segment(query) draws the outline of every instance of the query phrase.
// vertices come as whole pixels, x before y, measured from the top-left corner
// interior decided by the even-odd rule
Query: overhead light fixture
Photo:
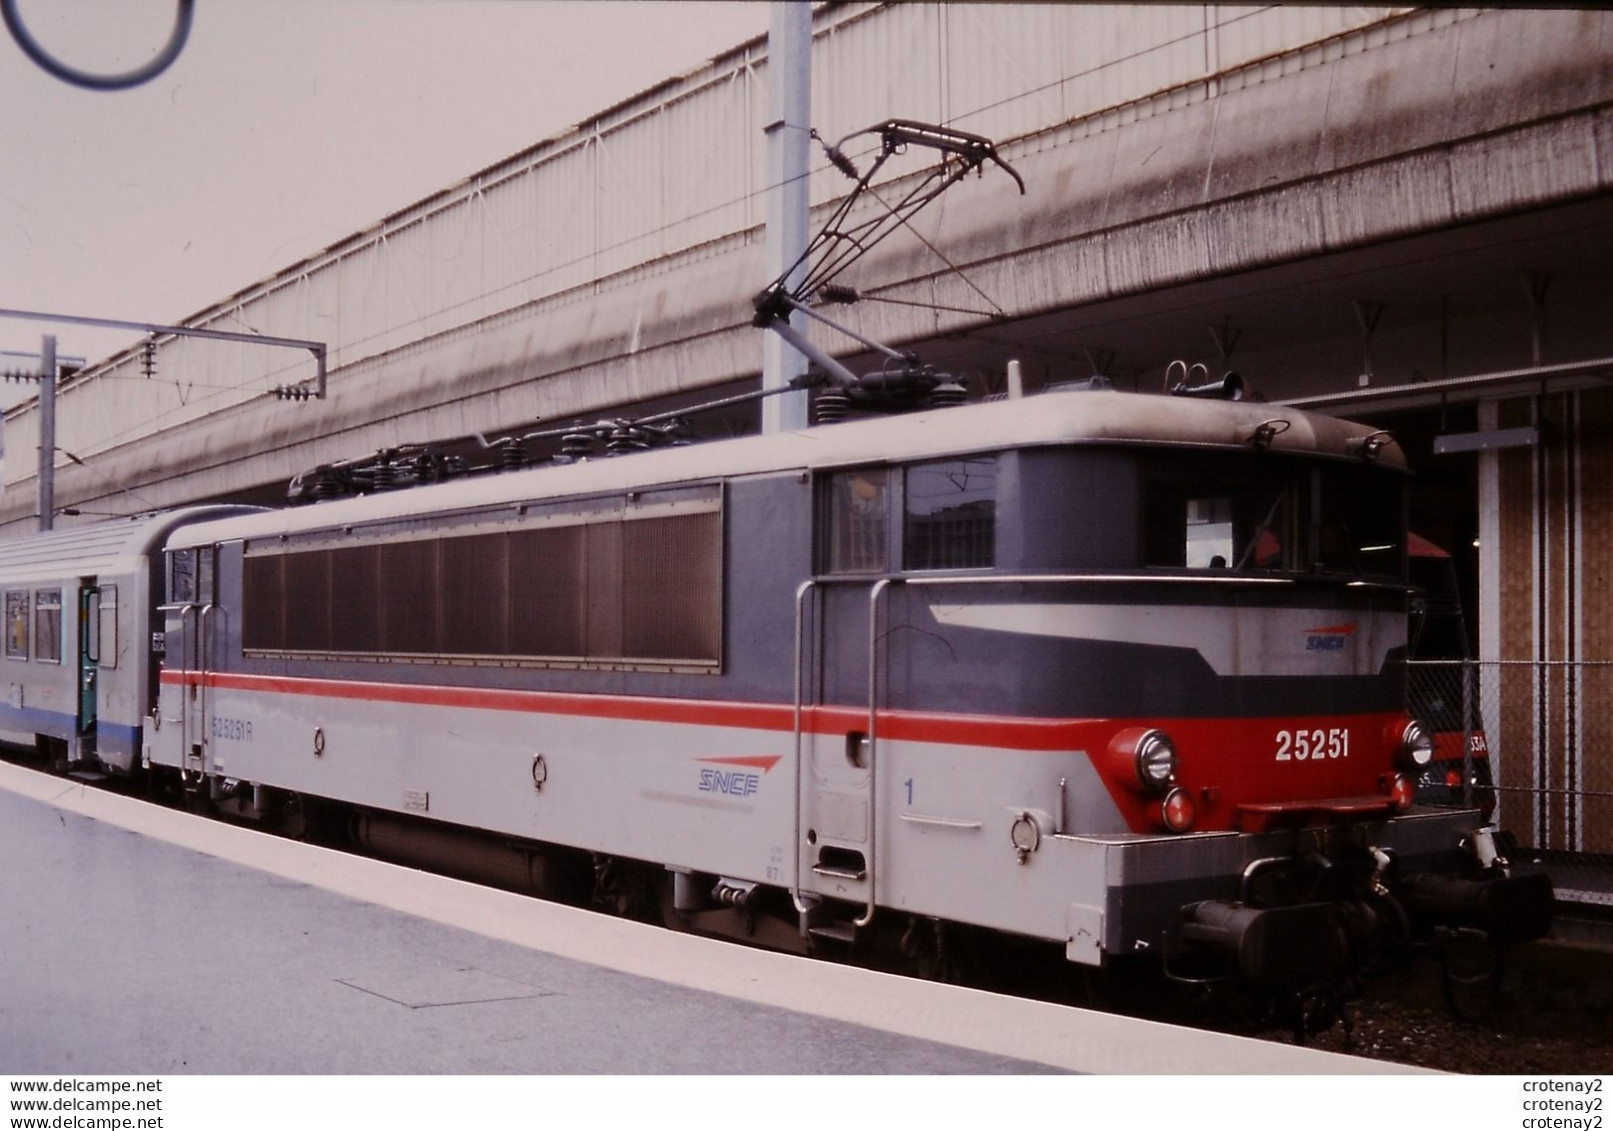
[[[1539,429],[1534,426],[1439,435],[1434,438],[1433,453],[1437,455],[1479,451],[1491,451],[1511,448],[1536,446],[1540,443]]]

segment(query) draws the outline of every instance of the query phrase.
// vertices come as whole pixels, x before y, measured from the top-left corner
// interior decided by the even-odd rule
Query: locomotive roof
[[[155,514],[146,514],[73,526],[41,533],[0,540],[0,583],[62,579],[71,577],[124,575],[140,568],[141,559],[158,547],[167,533],[182,523],[259,510],[240,506],[208,505]]]
[[[1272,424],[1265,446],[1270,451],[1335,457],[1361,463],[1360,446],[1375,430],[1367,426],[1279,405],[1105,391],[1051,392],[1018,399],[952,407],[907,415],[840,423],[775,435],[757,435],[527,469],[235,517],[188,527],[176,533],[170,543],[175,548],[242,538],[261,538],[341,526],[564,497],[594,495],[759,474],[910,461],[1021,448],[1073,445],[1166,446],[1249,451],[1262,424]],[[1376,464],[1404,471],[1401,449],[1391,441],[1376,450]]]

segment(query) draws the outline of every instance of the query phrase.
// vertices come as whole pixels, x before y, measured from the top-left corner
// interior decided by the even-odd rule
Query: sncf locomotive
[[[907,353],[852,335],[885,359],[861,378],[802,335],[790,319],[858,296],[829,280],[965,174],[995,163],[1025,187],[984,137],[894,119],[827,148],[829,162],[857,182],[796,266],[755,298],[755,325],[778,333],[815,363],[824,427],[638,452],[676,429],[662,417],[610,429],[613,458],[590,455],[591,434],[565,435],[558,457],[531,467],[513,439],[480,478],[430,448],[317,469],[292,491],[315,505],[268,511],[192,509],[0,544],[6,639],[0,725],[66,766],[146,778],[205,807],[300,834],[339,825],[368,850],[784,948],[854,950],[885,939],[933,972],[962,938],[1039,943],[1084,970],[1147,964],[1191,986],[1238,986],[1323,1019],[1358,973],[1415,941],[1480,932],[1499,944],[1542,935],[1552,914],[1549,880],[1515,872],[1479,809],[1419,807],[1414,794],[1436,739],[1404,710],[1408,593],[1404,457],[1389,434],[1327,417],[1210,394],[1239,385],[1178,382],[1171,397],[1088,389],[978,403]],[[867,220],[854,207],[887,159],[912,149],[939,151],[943,161]],[[866,172],[848,151],[865,134],[878,143]]]
[[[1552,902],[1544,877],[1513,874],[1479,811],[1415,806],[1414,779],[1434,740],[1404,709],[1406,469],[1392,439],[1360,425],[1256,403],[1090,391],[1062,392],[546,466],[271,511],[199,509],[19,539],[0,548],[7,631],[0,724],[84,769],[148,776],[226,812],[295,830],[335,810],[368,848],[420,861],[455,857],[501,880],[552,894],[580,886],[625,907],[653,900],[677,924],[803,950],[851,945],[879,930],[931,955],[957,930],[1045,942],[1089,968],[1142,957],[1175,978],[1293,995],[1336,984],[1408,939],[1443,927],[1485,931],[1502,943],[1543,933]]]

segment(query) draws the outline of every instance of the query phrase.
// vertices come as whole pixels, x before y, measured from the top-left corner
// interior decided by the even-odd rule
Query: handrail
[[[899,579],[908,584],[942,586],[974,583],[999,584],[1060,583],[1098,583],[1167,584],[1285,586],[1297,585],[1299,579],[1292,577],[1273,577],[1158,575],[1114,573],[1016,574],[992,574],[975,575],[907,576]]]
[[[1542,659],[1481,659],[1467,658],[1431,659],[1406,659],[1398,662],[1408,667],[1420,667],[1443,668],[1459,667],[1472,669],[1489,667],[1584,668],[1613,667],[1613,660],[1576,659],[1564,660]]]
[[[801,815],[803,780],[803,721],[804,684],[806,669],[803,652],[805,646],[804,609],[807,596],[815,590],[816,582],[809,578],[797,587],[795,599],[795,625],[793,730],[794,738],[794,822],[793,871],[791,876],[790,893],[793,905],[799,914],[806,915],[811,908],[801,898]],[[818,633],[813,633],[813,643],[816,648]]]
[[[792,902],[799,914],[807,914],[811,907],[801,899],[801,814],[804,778],[805,749],[803,725],[808,674],[807,608],[822,579],[807,579],[796,589],[793,722],[795,761],[795,772],[793,873],[790,890]],[[884,594],[896,579],[885,577],[874,580],[870,588],[868,731],[866,737],[869,768],[868,807],[867,897],[863,914],[852,922],[859,929],[870,924],[877,910],[877,793],[878,761],[877,757],[878,657],[881,634],[879,616]],[[810,645],[815,654],[821,635],[821,624],[815,624]],[[814,612],[821,612],[821,605],[814,599],[810,603]],[[845,579],[867,584],[868,578]]]
[[[190,602],[179,606],[180,622],[179,658],[181,669],[185,674],[180,686],[181,701],[179,714],[180,732],[179,764],[182,780],[188,768],[189,735],[191,712],[190,694],[192,686],[190,681],[197,665],[192,664],[187,653],[192,638],[187,629],[187,618],[197,611],[197,606]]]
[[[877,580],[915,585],[1020,584],[1045,583],[1166,584],[1268,586],[1294,586],[1302,580],[1294,576],[1266,577],[1129,573],[1029,573],[1007,574],[981,572],[977,573],[891,575],[880,578],[864,575],[831,576],[814,578],[812,584],[865,585]]]
[[[877,747],[878,681],[879,677],[878,656],[881,636],[879,614],[884,594],[894,581],[888,577],[877,580],[869,591],[869,663],[868,682],[869,690],[867,752],[869,776],[868,791],[868,850],[866,861],[868,884],[865,914],[852,922],[854,926],[860,928],[871,924],[877,910],[878,796],[879,757]]]
[[[201,730],[202,770],[204,777],[208,771],[210,738],[208,731],[208,699],[209,647],[210,639],[209,624],[212,614],[218,610],[218,604],[210,601],[202,607],[198,622],[198,661],[200,693],[198,722]]]

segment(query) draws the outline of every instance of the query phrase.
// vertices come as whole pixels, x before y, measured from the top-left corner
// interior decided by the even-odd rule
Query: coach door
[[[95,750],[98,715],[100,646],[100,591],[92,579],[85,579],[80,585],[77,598],[78,672],[78,758],[83,759],[92,756]]]

